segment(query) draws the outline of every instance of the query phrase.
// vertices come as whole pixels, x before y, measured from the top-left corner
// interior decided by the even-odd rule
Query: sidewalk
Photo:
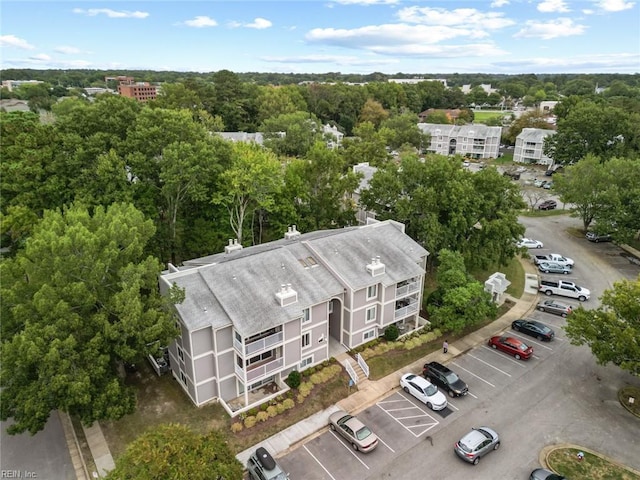
[[[484,342],[489,338],[501,332],[510,326],[513,320],[526,317],[534,310],[538,299],[538,295],[525,287],[525,291],[520,299],[508,298],[514,302],[514,306],[501,317],[490,324],[458,340],[449,344],[448,354],[444,354],[440,349],[408,365],[400,371],[395,372],[377,381],[365,380],[358,384],[358,391],[329,408],[312,415],[306,419],[239,453],[235,457],[245,466],[250,456],[259,447],[264,447],[275,457],[285,454],[299,443],[324,432],[328,426],[328,417],[334,412],[339,409],[356,414],[375,404],[378,400],[399,386],[399,382],[403,373],[410,372],[422,372],[423,363],[435,361],[445,364],[457,356]],[[344,359],[341,355],[338,359],[341,363]]]

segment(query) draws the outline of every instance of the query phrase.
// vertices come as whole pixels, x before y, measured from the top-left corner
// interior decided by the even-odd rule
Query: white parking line
[[[447,405],[457,411],[460,411],[458,410],[460,409],[455,406],[449,401],[448,400]]]
[[[382,404],[396,402],[398,401],[386,402],[378,402],[377,406],[387,413],[394,420],[416,437],[419,437],[440,423],[433,417],[420,408],[416,406],[408,399],[403,397],[405,402],[411,403],[413,406],[409,408],[410,409],[414,409],[421,413],[417,415],[409,415],[401,417],[397,417],[392,414],[392,412],[396,412],[409,409],[406,408],[400,408],[387,410]],[[403,423],[403,420],[417,419],[415,418],[421,418],[430,419],[432,422],[408,426]],[[416,434],[415,429],[419,429]]]
[[[461,366],[455,362],[451,362],[459,368],[465,371],[474,377],[484,382],[490,386],[494,388],[496,386],[486,380],[477,375]],[[473,396],[470,391],[468,394]],[[478,398],[476,397],[474,396],[474,398]]]
[[[337,480],[331,474],[324,466],[310,451],[305,444],[303,447],[307,452],[320,466],[327,474],[332,480]]]
[[[498,352],[497,350],[487,346],[484,346],[484,348],[490,351],[495,354],[500,356],[509,361],[521,367],[522,368],[526,368],[526,366],[521,363],[521,361],[509,358],[510,357],[505,357],[505,353],[503,352]]]
[[[513,335],[521,338],[527,340],[527,342],[538,346],[552,351],[554,350],[550,347],[541,343],[530,339],[530,337],[526,337],[516,332],[511,332],[511,335]]]
[[[369,469],[369,467],[356,455],[354,449],[350,446],[352,445],[346,445],[343,440],[343,438],[337,435],[334,431],[330,430],[330,432],[333,436],[337,438],[344,447],[346,449],[366,468]]]
[[[504,374],[509,377],[512,375],[494,366],[489,363],[474,356],[470,354],[469,355],[470,357],[475,359],[482,363],[483,363],[492,368]]]
[[[384,445],[391,451],[394,453],[395,453],[395,449],[394,451],[386,442],[385,443],[379,435],[377,435],[380,442]]]

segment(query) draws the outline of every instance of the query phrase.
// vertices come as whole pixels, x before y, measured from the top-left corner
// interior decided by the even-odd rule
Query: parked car
[[[545,189],[549,190],[553,188],[554,183],[551,181],[543,184],[542,188]]]
[[[546,180],[536,179],[534,182],[534,186],[537,187],[543,187],[547,182]]]
[[[519,319],[512,322],[512,329],[519,332],[526,334],[541,340],[551,341],[555,337],[555,332],[548,326],[536,320]]]
[[[561,316],[565,318],[572,312],[572,308],[570,305],[554,300],[546,300],[537,304],[537,309],[543,312],[546,312]]]
[[[507,176],[509,177],[513,180],[519,180],[521,176],[521,175],[519,172],[515,171],[505,171],[504,173],[503,171],[503,176]]]
[[[561,280],[547,279],[539,279],[539,290],[549,296],[553,295],[553,294],[571,298],[577,298],[581,303],[590,299],[590,290],[574,283]]]
[[[468,160],[464,160],[462,166],[465,168],[469,168],[470,166],[470,162]]]
[[[437,362],[431,362],[425,364],[423,368],[423,376],[428,379],[432,383],[448,391],[449,395],[452,397],[463,396],[468,394],[468,387],[466,383],[459,378],[458,375],[447,367]]]
[[[447,400],[444,394],[439,391],[437,387],[424,378],[414,374],[408,373],[401,376],[400,385],[404,391],[412,395],[422,402],[428,407],[433,410],[441,410],[447,407]]]
[[[536,248],[543,248],[544,246],[543,242],[537,240],[526,238],[522,238],[516,245],[517,247]]]
[[[545,176],[552,176],[555,172],[554,170],[550,169],[549,169],[545,171]]]
[[[332,431],[336,431],[348,441],[354,449],[366,453],[372,451],[378,446],[378,438],[371,430],[355,417],[340,409],[329,417],[329,425]]]
[[[551,210],[557,208],[557,202],[554,200],[546,200],[539,204],[537,209],[542,210]]]
[[[571,266],[558,263],[554,262],[542,262],[538,264],[539,270],[544,273],[568,274],[572,272]]]
[[[459,457],[468,462],[477,465],[481,457],[494,450],[499,449],[500,445],[499,435],[492,428],[484,427],[474,428],[457,442],[454,447],[454,451]]]
[[[249,458],[247,465],[247,468],[250,480],[286,480],[289,478],[289,474],[284,472],[277,462],[273,458],[269,452],[264,447],[259,447]]]
[[[567,480],[567,478],[561,475],[559,475],[549,470],[542,468],[538,468],[533,470],[530,475],[529,480]]]
[[[602,242],[611,242],[612,238],[611,234],[600,234],[593,232],[587,232],[586,237],[589,241],[597,243]]]
[[[537,265],[544,262],[551,262],[572,267],[574,266],[575,262],[573,259],[561,255],[556,253],[551,253],[546,255],[534,255],[533,258],[535,264]]]
[[[490,347],[503,351],[514,356],[517,360],[524,359],[529,359],[533,354],[533,348],[529,346],[517,338],[505,336],[495,336],[490,338],[488,343]]]

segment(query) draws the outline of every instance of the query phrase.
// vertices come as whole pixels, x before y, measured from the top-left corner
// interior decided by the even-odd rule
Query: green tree
[[[601,299],[601,306],[596,309],[588,310],[581,307],[574,311],[567,319],[565,330],[573,345],[589,345],[599,364],[611,363],[636,375],[640,375],[640,276],[635,280],[623,280],[614,284],[613,289],[606,290]]]
[[[2,262],[2,316],[11,331],[3,330],[0,372],[0,417],[5,420],[11,417],[16,421],[9,429],[10,433],[30,432],[34,434],[44,427],[52,410],[58,409],[80,417],[86,425],[101,419],[118,419],[135,410],[135,394],[125,384],[120,373],[123,362],[135,362],[161,345],[166,345],[176,334],[169,302],[179,304],[181,295],[177,291],[167,299],[159,295],[156,278],[162,268],[153,257],[144,257],[143,251],[154,230],[153,224],[131,205],[115,204],[107,208],[97,207],[92,216],[83,206],[73,206],[63,211],[47,211],[22,250],[14,258]]]
[[[348,166],[352,166],[362,162],[367,162],[373,166],[378,166],[382,165],[388,161],[389,157],[386,147],[385,139],[382,136],[371,122],[365,122],[354,128],[354,137],[344,137],[342,144],[342,153]]]
[[[606,216],[606,212],[614,200],[611,191],[608,187],[611,182],[615,182],[608,169],[600,162],[599,158],[589,154],[583,160],[566,168],[563,174],[554,176],[554,188],[559,195],[562,202],[572,204],[571,211],[572,216],[576,216],[582,220],[584,230],[587,230],[597,216]]]
[[[441,110],[435,110],[428,114],[425,120],[425,123],[436,124],[450,124],[452,123],[445,111]]]
[[[380,126],[381,123],[389,117],[389,112],[385,110],[381,103],[372,99],[368,99],[362,108],[359,118],[359,123],[369,122],[375,126],[376,128]]]
[[[261,87],[257,100],[258,104],[258,115],[257,122],[261,123],[270,118],[285,114],[290,114],[299,111],[303,111],[307,110],[306,101],[298,89],[294,86],[269,86],[265,87]]]
[[[230,167],[221,174],[218,189],[213,196],[213,203],[224,206],[228,212],[230,225],[236,236],[238,243],[242,244],[244,238],[243,231],[248,217],[253,217],[259,210],[270,211],[275,207],[274,200],[282,187],[283,179],[283,168],[277,157],[270,151],[254,143],[237,142],[233,144],[233,148]]]
[[[180,480],[184,479],[197,480],[218,480],[225,479],[232,480],[242,478],[244,467],[235,457],[221,432],[214,431],[201,435],[194,432],[187,426],[179,424],[166,424],[148,430],[130,444],[123,455],[117,459],[115,467],[107,476],[107,480]]]
[[[497,314],[497,309],[489,293],[485,291],[483,285],[474,279],[467,273],[462,255],[444,248],[438,255],[439,264],[437,272],[438,288],[437,294],[438,300],[427,307],[432,323],[439,328],[456,333],[460,332],[465,328],[490,318],[494,319]]]
[[[546,117],[540,110],[536,109],[525,113],[520,116],[513,121],[503,136],[504,141],[512,145],[515,144],[517,136],[521,133],[524,128],[552,129],[551,125],[546,121]]]
[[[418,119],[416,115],[412,113],[406,113],[393,116],[382,122],[381,126],[379,130],[381,137],[385,139],[387,145],[394,150],[404,145],[410,145],[418,149],[424,145],[428,145],[429,141],[429,136],[424,134],[417,125]]]
[[[323,128],[319,119],[313,115],[303,111],[297,111],[297,112],[284,114],[265,120],[260,128],[265,136],[265,145],[274,151],[278,155],[299,157],[305,155],[315,142],[322,139],[323,135]]]

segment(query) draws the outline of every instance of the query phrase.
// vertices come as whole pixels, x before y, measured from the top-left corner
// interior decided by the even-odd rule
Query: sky
[[[334,72],[365,74],[375,72],[390,74],[468,73],[520,74],[525,73],[640,73],[640,6],[637,1],[619,0],[455,0],[435,1],[413,0],[271,0],[177,1],[156,0],[139,2],[71,0],[59,1],[2,0],[0,7],[0,64],[2,68],[65,69],[139,69],[200,72],[213,72],[225,69],[237,72],[316,73]]]

